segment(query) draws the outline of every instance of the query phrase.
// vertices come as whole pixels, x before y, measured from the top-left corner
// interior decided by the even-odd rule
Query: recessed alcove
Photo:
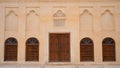
[[[114,17],[113,12],[112,14],[110,10],[105,10],[104,13],[102,13],[101,19],[102,23],[101,21],[102,25],[102,30],[105,31],[114,31]]]
[[[87,10],[84,10],[80,16],[80,30],[83,31],[92,31],[93,29],[93,17],[91,13]]]

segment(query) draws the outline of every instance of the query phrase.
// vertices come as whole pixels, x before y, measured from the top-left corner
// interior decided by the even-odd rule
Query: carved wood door
[[[49,61],[52,62],[69,62],[70,60],[70,34],[68,33],[61,33],[55,34],[57,33],[51,33],[49,37],[49,46],[50,44],[49,49],[49,53],[50,51],[49,56]]]

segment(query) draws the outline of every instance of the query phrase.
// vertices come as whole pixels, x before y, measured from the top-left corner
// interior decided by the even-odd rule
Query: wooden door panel
[[[49,54],[50,62],[57,62],[55,61],[60,62],[65,62],[70,61],[70,41],[69,36],[70,38],[69,34],[58,34],[54,33],[56,34],[52,33],[54,34],[50,34],[49,40],[50,40],[49,44],[50,43],[49,51],[50,53]]]
[[[60,52],[61,56],[60,54],[61,58],[61,61],[65,61],[63,62],[71,60],[70,59],[70,45],[69,47],[70,43],[68,40],[70,40],[68,35],[63,35],[59,38],[62,38],[60,40],[61,46],[60,44],[61,48],[61,54]]]
[[[49,51],[50,53],[49,58],[50,56],[50,61],[58,61],[58,54],[57,56],[58,48],[58,40],[56,35],[50,35],[50,46]]]

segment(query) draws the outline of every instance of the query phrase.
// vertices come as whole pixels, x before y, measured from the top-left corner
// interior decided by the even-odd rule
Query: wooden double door
[[[70,60],[70,34],[68,33],[50,33],[49,36],[49,61],[52,62],[69,62]]]

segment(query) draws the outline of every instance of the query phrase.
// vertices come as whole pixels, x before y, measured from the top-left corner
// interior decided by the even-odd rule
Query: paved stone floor
[[[120,65],[51,65],[53,64],[49,65],[45,65],[35,64],[0,64],[0,68],[120,68]]]

